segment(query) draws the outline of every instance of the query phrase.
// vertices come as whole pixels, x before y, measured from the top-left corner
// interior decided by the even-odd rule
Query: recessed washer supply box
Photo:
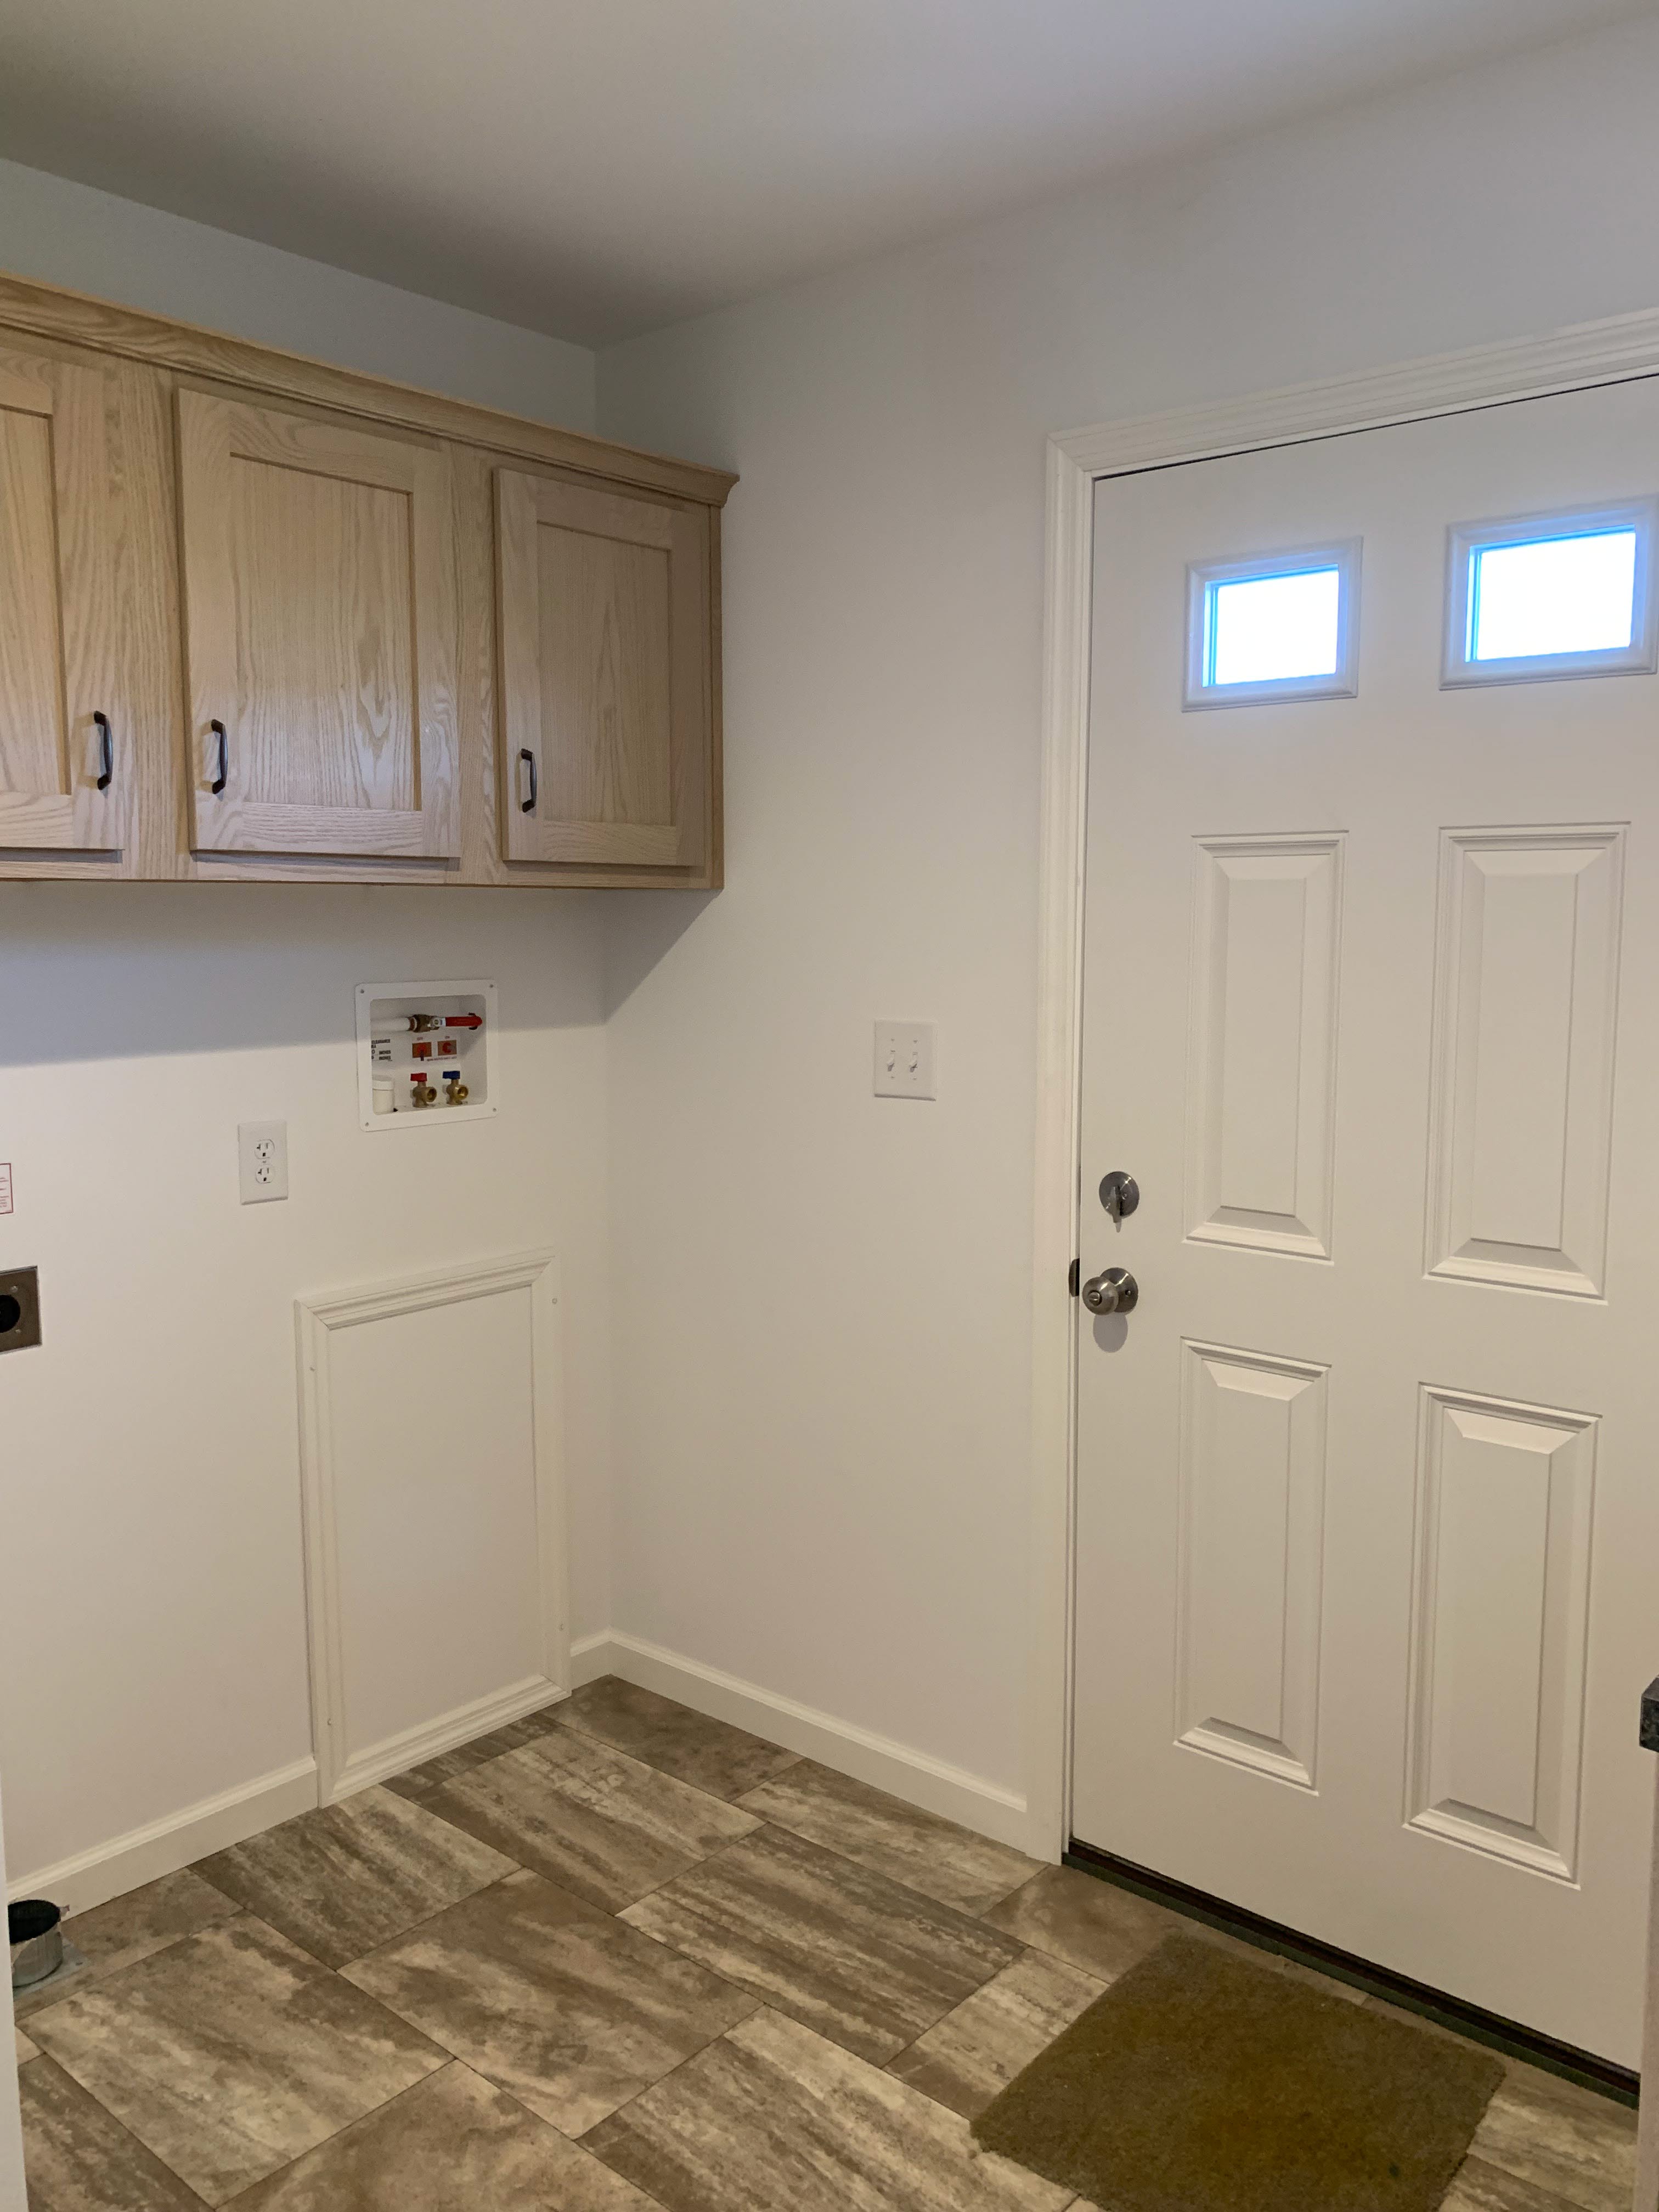
[[[491,1116],[497,1111],[495,1039],[496,987],[487,980],[371,982],[356,987],[356,1000],[360,1122],[365,1130],[447,1126]]]

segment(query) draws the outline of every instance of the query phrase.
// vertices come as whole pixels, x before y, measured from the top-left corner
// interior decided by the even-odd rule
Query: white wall
[[[1659,304],[1659,26],[1650,21],[1255,142],[1195,167],[1040,210],[609,350],[599,360],[602,430],[739,469],[724,535],[728,889],[674,943],[643,901],[612,926],[613,1222],[619,1316],[617,1626],[1013,1788],[1022,1787],[1043,435],[1075,423],[1245,392]],[[937,1107],[872,1101],[870,1022],[885,1014],[939,1020],[943,1091]]]
[[[0,1218],[0,1262],[40,1266],[46,1343],[0,1365],[5,1601],[0,1605],[0,1771],[5,1775],[6,1862],[20,1879],[301,1761],[308,1753],[292,1299],[453,1259],[551,1243],[563,1262],[575,1634],[609,1622],[604,1042],[597,903],[563,893],[81,884],[0,886],[0,1158],[15,1166],[16,1212]],[[585,351],[0,162],[0,267],[579,428],[592,426],[592,357]],[[491,975],[501,986],[503,1110],[494,1122],[367,1139],[358,1131],[349,1024],[356,981],[392,975]],[[289,1121],[293,1197],[244,1211],[236,1196],[235,1124],[249,1118]]]
[[[581,430],[593,427],[595,358],[587,349],[512,325],[0,159],[0,270],[328,362]]]
[[[14,1164],[16,1212],[0,1220],[0,1261],[40,1266],[45,1342],[1,1364],[7,1571],[0,1621],[0,1769],[5,1778],[6,1858],[15,1879],[281,1770],[309,1754],[293,1299],[463,1259],[551,1245],[562,1267],[576,1634],[608,1620],[605,1107],[597,903],[578,894],[266,886],[31,884],[0,887],[0,1158]],[[365,1136],[357,1127],[354,985],[398,975],[490,975],[499,982],[498,1117]],[[291,1197],[244,1209],[237,1198],[236,1124],[273,1117],[288,1121]]]

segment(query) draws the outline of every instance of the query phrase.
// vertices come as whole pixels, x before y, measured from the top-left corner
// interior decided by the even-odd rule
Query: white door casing
[[[1653,1668],[1639,1562],[1659,1554],[1659,1516],[1638,1472],[1654,1411],[1641,1341],[1643,1255],[1659,1230],[1659,1187],[1631,1139],[1659,1109],[1655,1043],[1618,1008],[1652,1003],[1659,885],[1628,862],[1659,818],[1659,679],[1640,675],[1444,691],[1440,661],[1447,530],[1469,519],[1646,494],[1659,477],[1659,384],[1630,383],[1114,479],[1098,491],[1080,1164],[1084,1272],[1126,1264],[1142,1285],[1135,1315],[1084,1330],[1079,1350],[1074,1832],[1079,1838],[1620,2062],[1635,2063],[1649,1790],[1634,1740],[1634,1698]],[[1182,714],[1187,562],[1363,538],[1360,696]],[[1114,1166],[1139,1177],[1142,1208],[1115,1235],[1091,1188]]]

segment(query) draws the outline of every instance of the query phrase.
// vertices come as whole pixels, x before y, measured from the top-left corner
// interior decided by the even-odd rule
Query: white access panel
[[[489,980],[429,980],[360,984],[356,994],[359,1118],[363,1130],[452,1126],[494,1115],[497,1109],[496,987]]]

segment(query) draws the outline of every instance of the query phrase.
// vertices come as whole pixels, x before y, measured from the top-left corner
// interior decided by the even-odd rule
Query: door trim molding
[[[1048,439],[1042,677],[1032,1340],[1033,1564],[1028,1647],[1027,1787],[1030,1850],[1056,1862],[1069,1843],[1077,1332],[1067,1278],[1079,1237],[1083,925],[1088,725],[1091,677],[1092,503],[1096,482],[1115,475],[1410,422],[1659,374],[1659,310],[1613,318],[1538,337],[1480,347],[1181,410],[1117,419],[1055,434]]]
[[[295,1308],[300,1404],[300,1443],[311,1701],[318,1802],[325,1806],[392,1772],[568,1693],[570,1688],[568,1589],[560,1416],[559,1280],[556,1256],[538,1249],[499,1258],[464,1262],[338,1293],[296,1299]],[[328,1346],[335,1332],[419,1310],[526,1289],[532,1302],[531,1377],[538,1549],[540,1560],[541,1672],[385,1741],[349,1751]]]

